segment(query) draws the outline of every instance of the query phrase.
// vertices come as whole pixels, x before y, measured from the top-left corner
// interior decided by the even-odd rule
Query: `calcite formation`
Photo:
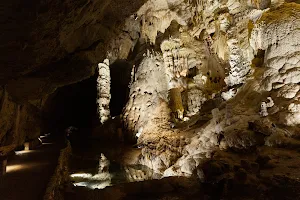
[[[272,152],[274,147],[290,149],[299,148],[300,99],[300,6],[298,1],[268,0],[149,0],[145,2],[133,3],[133,8],[118,23],[108,24],[111,14],[104,15],[104,10],[109,7],[109,2],[90,2],[84,5],[82,10],[77,7],[63,22],[65,26],[59,30],[59,38],[45,49],[53,50],[53,62],[60,60],[62,55],[70,54],[70,62],[61,62],[59,66],[76,63],[84,65],[79,72],[74,74],[74,78],[64,79],[64,74],[68,74],[69,70],[62,70],[63,75],[59,76],[56,67],[50,79],[46,70],[52,69],[52,65],[27,76],[32,69],[18,71],[18,75],[27,75],[7,82],[7,85],[0,88],[1,110],[0,116],[1,122],[0,144],[7,147],[23,143],[26,137],[36,137],[38,128],[33,135],[23,133],[27,126],[22,119],[28,119],[28,124],[36,122],[34,108],[43,110],[44,102],[57,88],[83,79],[91,75],[94,68],[98,65],[99,76],[97,80],[98,98],[98,108],[101,124],[110,119],[110,76],[108,60],[101,61],[106,58],[112,63],[123,60],[133,65],[128,100],[121,116],[127,139],[136,142],[141,151],[136,164],[140,164],[152,169],[158,178],[169,176],[197,176],[204,181],[211,177],[211,168],[220,176],[226,167],[224,163],[215,163],[216,155],[220,161],[227,152],[250,152],[258,158],[250,163],[243,161],[239,165],[243,166],[238,169],[233,157],[229,159],[235,171],[233,179],[239,183],[247,183],[247,170],[252,172],[248,181],[259,180],[252,174],[259,173],[258,167],[264,166],[270,159],[264,157],[261,152]],[[131,174],[136,173],[139,180],[145,180],[145,175],[127,166],[126,171]],[[48,55],[38,57],[37,63],[50,64]],[[22,83],[35,86],[21,92]],[[73,22],[72,17],[77,15],[79,11],[78,23]],[[105,24],[98,24],[97,17],[104,19]],[[97,5],[103,5],[101,12],[96,12]],[[51,37],[43,34],[48,43]],[[126,9],[117,7],[115,12]],[[23,44],[23,48],[33,48]],[[131,182],[135,176],[129,176]],[[85,16],[88,11],[92,15]],[[1,74],[0,81],[4,79]],[[72,71],[77,71],[75,66]]]
[[[131,129],[140,136],[138,142],[143,146],[143,150],[141,162],[164,176],[182,175],[187,176],[194,174],[206,159],[211,157],[217,149],[233,149],[237,150],[250,149],[257,146],[276,144],[281,139],[286,142],[292,134],[280,129],[275,125],[282,125],[292,127],[298,124],[298,102],[299,79],[297,69],[299,62],[297,54],[299,33],[297,29],[299,8],[297,4],[284,4],[280,1],[209,1],[176,1],[150,1],[137,12],[142,21],[141,30],[142,36],[161,48],[161,54],[158,50],[155,54],[160,55],[159,62],[148,58],[148,72],[143,74],[145,78],[141,79],[137,78],[132,85],[130,98],[125,110],[125,116],[124,121],[132,126],[143,127],[141,135],[138,128]],[[151,122],[141,124],[143,110],[139,111],[142,104],[138,103],[134,104],[145,86],[155,92],[151,92],[152,97],[160,93],[162,98],[152,98],[151,102],[147,103],[151,109],[162,107],[162,103],[169,106],[170,110],[164,110],[165,117],[153,111],[146,114]],[[175,20],[179,27],[178,31],[163,40],[158,40],[158,32],[165,33],[171,26],[170,20]],[[185,141],[181,147],[182,151],[176,152],[160,138],[167,136],[171,142],[182,141],[178,138],[183,137]],[[256,121],[265,117],[275,127],[258,125],[256,129],[249,129],[248,122]],[[178,120],[173,123],[153,120],[160,115],[166,120],[172,111],[176,113]],[[158,82],[163,81],[163,86],[150,85],[143,79],[152,80],[155,72],[161,70],[160,76],[155,77]],[[201,121],[205,120],[205,124],[194,129],[189,127]],[[157,150],[160,145],[169,150],[167,154]],[[137,73],[144,71],[144,62],[142,62]],[[166,98],[167,90],[172,98]],[[218,108],[218,112],[214,112],[213,108]],[[182,13],[190,12],[183,17]],[[267,135],[256,133],[261,131]],[[177,8],[169,11],[172,6]],[[186,129],[176,129],[183,126]],[[279,17],[282,11],[284,16]],[[276,117],[280,119],[273,121]],[[143,96],[149,93],[144,92]],[[154,7],[155,2],[158,6]],[[183,122],[179,121],[184,118]]]
[[[97,83],[98,99],[97,97],[98,112],[99,118],[101,123],[104,123],[106,121],[110,118],[110,112],[109,105],[111,97],[110,91],[110,87],[111,81],[110,77],[109,60],[107,59],[106,58],[103,62],[98,64],[98,76]]]

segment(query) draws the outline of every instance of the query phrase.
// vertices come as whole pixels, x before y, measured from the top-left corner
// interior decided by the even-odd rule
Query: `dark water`
[[[125,165],[121,164],[124,151],[128,146],[122,144],[104,143],[98,140],[88,140],[84,141],[80,140],[73,140],[72,144],[73,154],[71,158],[70,171],[71,180],[75,186],[81,186],[86,187],[92,189],[96,188],[101,189],[109,185],[114,185],[131,182],[148,180],[152,178],[154,174],[152,170],[145,166],[137,164],[135,165]],[[102,153],[110,161],[108,172],[99,172],[99,160]],[[82,142],[85,145],[81,145]]]

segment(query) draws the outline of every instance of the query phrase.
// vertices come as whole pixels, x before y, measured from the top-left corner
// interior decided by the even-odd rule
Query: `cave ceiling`
[[[122,0],[99,0],[95,1],[85,0],[76,1],[40,0],[31,1],[30,3],[19,0],[1,1],[1,45],[0,49],[1,53],[0,84],[3,85],[7,84],[7,88],[11,95],[17,97],[21,100],[37,98],[36,92],[40,95],[52,93],[58,87],[80,81],[89,77],[95,72],[95,64],[103,60],[108,45],[111,39],[118,34],[120,27],[124,25],[124,19],[136,12],[142,5],[146,1]]]

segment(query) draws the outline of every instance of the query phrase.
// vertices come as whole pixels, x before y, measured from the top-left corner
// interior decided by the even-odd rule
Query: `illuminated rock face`
[[[279,7],[277,12],[273,11],[267,12],[255,26],[252,33],[250,42],[255,51],[261,50],[265,50],[264,63],[265,66],[262,77],[262,89],[268,91],[279,99],[275,99],[275,105],[278,109],[276,114],[279,118],[281,123],[290,126],[296,125],[300,123],[299,114],[297,107],[299,99],[299,85],[300,79],[299,73],[300,56],[299,58],[300,46],[298,40],[300,34],[299,30],[300,22],[298,15],[300,8],[298,4],[285,4]],[[279,16],[278,12],[285,13]]]
[[[155,117],[159,115],[160,110],[156,109],[159,105],[160,100],[167,101],[168,90],[168,86],[166,77],[163,65],[162,56],[149,54],[144,58],[139,67],[139,69],[135,75],[135,81],[132,83],[129,96],[129,100],[125,108],[124,113],[124,120],[126,128],[131,131],[135,134],[141,132],[138,134],[143,134],[141,130],[146,129],[146,127],[154,128],[152,121]]]
[[[138,12],[138,17],[142,19],[141,35],[160,47],[161,51],[154,52],[160,63],[155,67],[155,61],[148,59],[148,71],[143,73],[143,79],[138,79],[133,82],[131,89],[132,94],[126,107],[124,120],[139,137],[138,142],[143,147],[141,163],[146,165],[164,176],[172,176],[179,175],[189,176],[199,171],[205,159],[210,158],[217,149],[234,149],[238,151],[249,149],[262,145],[273,146],[279,145],[281,139],[286,144],[291,136],[296,134],[299,117],[298,99],[299,95],[299,79],[297,69],[299,63],[297,38],[299,38],[298,23],[299,6],[295,4],[284,4],[280,1],[272,2],[272,6],[278,9],[268,11],[271,1],[252,1],[244,2],[232,0],[233,1],[200,1],[196,3],[179,1],[148,1]],[[151,94],[155,94],[159,91],[161,99],[152,98],[149,104],[149,111],[147,115],[148,122],[140,123],[144,112],[142,100],[138,102],[140,88],[153,88]],[[159,31],[163,33],[169,29],[170,19],[175,20],[180,28],[177,32],[162,41],[156,39]],[[195,128],[189,128],[194,124],[204,119],[203,115],[210,114],[216,106],[219,111],[212,114],[212,119],[205,118],[206,124]],[[262,119],[266,126],[259,125],[260,131],[250,128],[248,122],[258,121]],[[178,105],[177,121],[173,123],[168,118],[176,109],[174,105]],[[144,80],[155,80],[163,80],[163,84],[153,86]],[[169,99],[165,96],[167,91],[171,92],[178,102],[172,99],[170,104]],[[191,12],[184,18],[179,18],[182,8],[186,8],[185,12]],[[145,71],[144,60],[136,73]],[[277,125],[290,126],[289,131],[278,128]],[[169,11],[169,5],[177,4],[176,9]],[[279,17],[281,12],[286,13],[282,18]],[[207,104],[208,100],[212,101],[215,105]],[[154,75],[157,71],[161,71],[159,76]],[[184,131],[177,127],[186,127]],[[264,135],[257,132],[269,133]],[[154,7],[154,2],[159,6]],[[190,26],[185,26],[188,21]],[[168,137],[168,141],[163,140]]]
[[[112,34],[103,27],[89,27],[96,22],[93,16],[87,19],[84,17],[77,26],[72,23],[59,34],[63,52],[76,54],[80,59],[92,61],[94,67],[106,56],[112,63],[118,59],[127,59],[135,65],[132,75],[129,98],[124,110],[122,118],[130,139],[137,139],[138,145],[142,148],[139,163],[148,166],[161,176],[191,176],[195,174],[202,178],[201,168],[206,159],[211,159],[218,150],[231,149],[238,151],[247,151],[259,147],[296,146],[300,144],[296,139],[300,122],[300,84],[300,47],[299,40],[300,34],[299,3],[285,3],[281,0],[251,0],[247,1],[235,0],[221,1],[209,0],[205,1],[167,0],[150,0],[137,5],[136,11],[121,19],[124,24],[115,28]],[[0,133],[0,144],[11,144],[15,134],[19,134],[22,129],[18,122],[22,123],[22,106],[13,103],[3,91],[0,95],[2,108],[0,118],[6,123],[0,124],[5,133]],[[110,98],[109,63],[100,63],[99,67],[98,92],[98,109],[102,123],[109,119],[109,102]],[[67,81],[57,78],[54,84],[46,90],[38,87],[28,92],[34,96],[31,102],[35,105],[38,98],[35,91],[41,91],[44,95],[53,92],[56,88],[90,76],[93,67],[87,67],[79,77]],[[21,80],[12,80],[7,87],[11,94],[15,94],[14,88],[27,81]],[[37,83],[47,84],[42,77]],[[15,95],[24,100],[27,95]],[[82,24],[89,24],[86,30],[82,28]],[[86,44],[79,34],[88,39]],[[74,44],[69,42],[79,37]],[[20,141],[24,140],[25,134],[22,134]],[[74,33],[69,30],[83,30]],[[85,52],[73,52],[80,49]],[[90,44],[101,41],[94,46]],[[53,76],[61,73],[56,71]],[[57,51],[54,55],[61,55]],[[89,3],[85,8],[90,8]],[[105,39],[105,44],[100,43]]]

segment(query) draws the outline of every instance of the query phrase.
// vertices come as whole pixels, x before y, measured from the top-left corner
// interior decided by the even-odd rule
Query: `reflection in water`
[[[102,189],[106,187],[111,185],[111,174],[107,172],[103,173],[101,173],[93,175],[88,173],[82,173],[74,174],[70,175],[71,179],[74,183],[74,186],[81,186],[86,187],[92,189]]]
[[[87,173],[79,173],[77,174],[73,174],[70,176],[72,181],[74,182],[74,186],[81,186],[86,187],[92,189],[102,189],[106,187],[111,185],[111,175],[108,173],[103,173],[94,175]]]
[[[92,189],[102,189],[106,187],[111,185],[111,182],[112,176],[109,172],[109,168],[110,162],[104,155],[105,154],[101,154],[99,161],[98,172],[98,174],[93,175],[89,173],[81,173],[73,174],[70,176],[72,181],[75,182],[74,185],[75,186],[81,186],[86,187]]]
[[[106,182],[100,182],[102,183],[97,182],[93,182],[89,181],[90,182],[82,182],[74,183],[74,186],[77,186],[86,187],[90,189],[104,189],[106,187],[111,185],[110,183]]]
[[[99,160],[98,173],[93,175],[92,173],[75,173],[70,175],[72,181],[74,186],[85,187],[91,189],[102,189],[108,186],[124,183],[141,181],[153,179],[158,179],[162,178],[157,176],[151,169],[145,166],[141,165],[129,165],[120,167],[117,163],[111,163],[102,153]],[[110,163],[112,165],[109,170]],[[86,169],[87,171],[91,171],[90,169]]]
[[[81,179],[80,178],[84,179],[88,179],[92,177],[92,174],[86,173],[76,173],[78,174],[73,174],[69,176],[74,179],[79,179],[77,178]]]
[[[73,144],[72,148],[73,152],[71,159],[70,170],[70,178],[74,185],[92,189],[97,188],[101,189],[107,186],[111,185],[111,186],[130,182],[134,182],[161,178],[149,168],[138,163],[138,158],[141,152],[139,149],[133,148],[130,146],[123,146],[119,144],[103,143],[96,140],[90,140],[85,143],[88,144],[89,148],[82,148],[82,146],[77,146]]]
[[[15,153],[18,157],[19,156],[27,154],[34,152],[35,151],[29,150],[23,150],[21,151],[15,151]]]

